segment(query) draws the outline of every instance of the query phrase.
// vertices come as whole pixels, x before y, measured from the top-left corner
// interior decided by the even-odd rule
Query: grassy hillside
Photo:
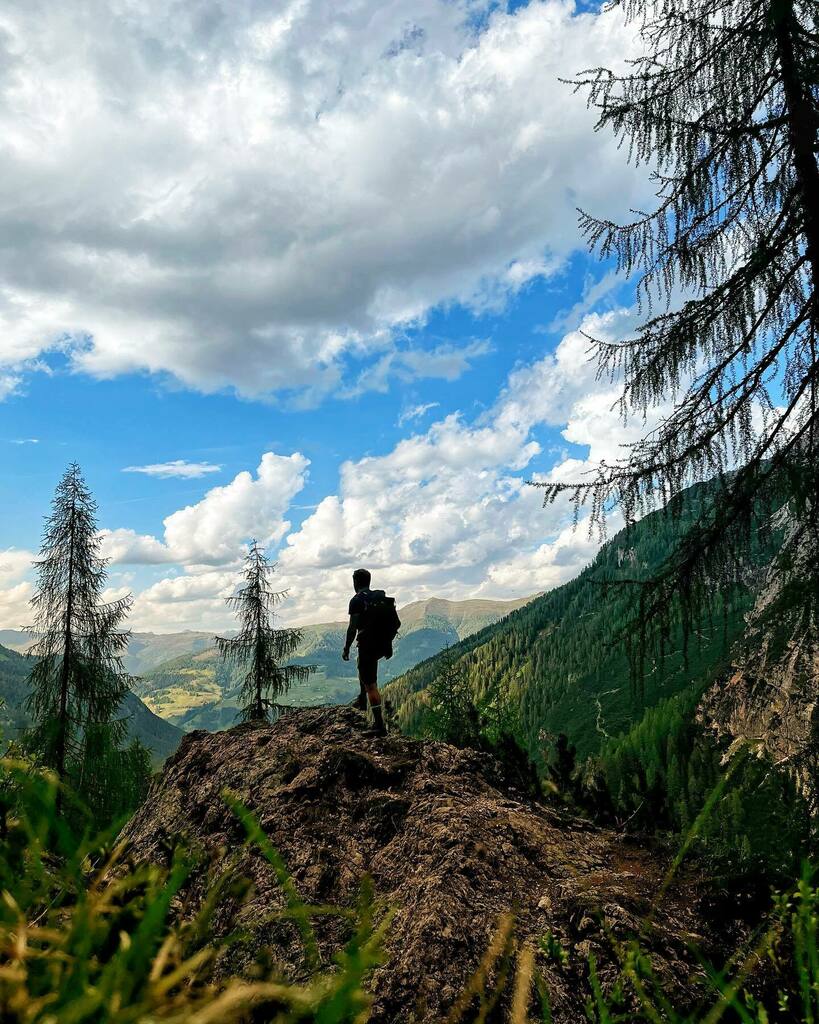
[[[594,753],[605,739],[627,732],[641,720],[647,708],[682,691],[702,689],[724,667],[732,644],[744,625],[743,616],[750,606],[750,595],[743,586],[726,593],[712,625],[703,629],[692,641],[685,664],[680,628],[673,630],[665,663],[651,666],[641,688],[635,693],[624,646],[615,641],[636,610],[637,588],[624,581],[644,577],[668,554],[685,521],[657,512],[612,539],[580,577],[530,602],[501,622],[481,630],[454,647],[452,652],[467,673],[473,690],[480,697],[493,690],[505,695],[518,714],[519,738],[534,757],[555,734],[566,733],[581,757]],[[388,687],[387,694],[399,710],[399,721],[408,731],[417,731],[426,703],[425,690],[441,671],[440,659],[433,658],[415,666]],[[699,497],[693,491],[688,500],[692,504]]]
[[[531,602],[532,596],[521,599],[509,601],[495,601],[484,599],[453,601],[437,598],[431,598],[406,605],[399,611],[402,622],[402,634],[406,635],[414,630],[424,628],[437,628],[447,633],[451,632],[457,639],[461,640],[498,621],[515,610]]]
[[[152,711],[186,730],[201,728],[216,730],[235,724],[240,673],[222,665],[214,648],[175,658],[154,669],[135,682],[134,689]],[[525,603],[528,599],[513,601],[478,600],[455,602],[438,599],[429,599],[411,604],[400,610],[402,626],[392,659],[381,663],[381,678],[388,682],[475,630],[497,621]],[[345,622],[304,626],[304,640],[293,663],[316,666],[308,681],[291,690],[286,702],[298,706],[345,703],[353,699],[358,691],[355,662],[342,662],[340,655],[344,642]]]
[[[29,692],[27,680],[32,665],[26,657],[0,645],[0,731],[5,739],[13,738],[28,725],[28,718],[24,709],[24,704]],[[178,748],[182,733],[176,727],[151,712],[134,693],[128,693],[119,713],[127,720],[129,737],[138,739],[151,750],[155,763],[161,762]]]
[[[205,650],[213,644],[213,634],[205,632],[188,630],[182,632],[166,634],[146,633],[132,633],[124,660],[125,669],[131,674],[138,676],[153,669],[167,661],[180,655],[195,654]]]

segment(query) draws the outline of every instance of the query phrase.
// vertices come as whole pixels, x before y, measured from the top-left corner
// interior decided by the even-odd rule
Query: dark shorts
[[[359,650],[357,660],[358,676],[361,684],[366,690],[377,686],[378,660],[378,656],[370,652]]]

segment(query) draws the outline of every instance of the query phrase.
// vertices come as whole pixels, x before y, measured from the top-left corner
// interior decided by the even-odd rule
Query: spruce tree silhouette
[[[275,570],[254,539],[246,557],[243,575],[244,583],[236,594],[226,599],[229,606],[236,610],[241,625],[238,635],[230,638],[216,637],[217,646],[223,660],[247,669],[241,684],[242,705],[239,715],[243,721],[267,721],[279,698],[288,691],[293,682],[307,680],[312,666],[285,665],[281,663],[294,655],[303,638],[303,631],[293,628],[274,628],[275,607],[288,595],[286,591],[275,592],[271,589],[269,579]]]
[[[815,640],[819,606],[819,423],[817,419],[819,236],[819,4],[809,0],[660,0],[614,0],[639,28],[646,53],[623,75],[600,68],[582,73],[574,83],[599,112],[598,129],[612,129],[635,163],[655,166],[658,206],[622,226],[581,212],[581,225],[591,248],[616,259],[619,270],[638,276],[638,294],[644,320],[633,336],[613,342],[590,338],[601,374],[623,382],[621,412],[634,417],[673,401],[673,410],[617,463],[603,464],[584,481],[545,484],[547,503],[566,492],[601,525],[611,507],[619,506],[630,524],[653,507],[676,499],[689,484],[715,477],[721,486],[698,507],[680,545],[652,579],[641,583],[640,619],[663,650],[673,616],[681,613],[688,637],[694,616],[709,608],[718,587],[739,581],[748,543],[762,510],[782,508],[787,522],[778,567],[784,581],[776,615]],[[638,673],[642,673],[646,631],[640,630]],[[682,511],[684,501],[671,501],[672,511]]]
[[[147,753],[140,744],[126,752],[119,749],[126,736],[126,722],[116,716],[129,688],[121,659],[130,635],[119,628],[133,601],[130,595],[105,604],[101,597],[107,583],[107,562],[100,554],[100,539],[96,522],[96,505],[76,463],[69,466],[57,487],[45,528],[39,559],[34,563],[37,574],[36,592],[31,602],[35,619],[30,631],[38,638],[28,653],[35,661],[29,677],[31,691],[26,703],[35,723],[23,736],[24,746],[44,765],[53,769],[98,811],[103,806],[115,814],[118,803],[134,803],[151,767]],[[128,791],[122,800],[116,800],[121,790]]]

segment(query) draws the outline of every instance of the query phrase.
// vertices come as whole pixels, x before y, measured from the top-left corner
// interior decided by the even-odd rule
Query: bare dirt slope
[[[498,763],[486,755],[396,736],[382,740],[363,737],[364,717],[349,708],[302,709],[271,725],[238,727],[223,733],[189,733],[125,832],[140,856],[157,859],[167,857],[167,837],[181,831],[220,858],[237,858],[237,868],[254,880],[254,892],[239,912],[241,920],[287,969],[296,974],[302,969],[292,932],[260,921],[283,901],[271,872],[256,850],[242,847],[243,831],[220,795],[229,788],[257,815],[264,829],[283,856],[305,901],[346,906],[355,902],[363,875],[370,873],[382,904],[396,909],[387,948],[388,961],[373,975],[374,1021],[435,1021],[443,1019],[477,966],[504,913],[515,913],[517,943],[535,946],[537,965],[549,981],[555,1022],[578,1022],[588,993],[588,953],[595,953],[603,984],[611,984],[617,974],[612,942],[635,931],[650,912],[662,881],[663,865],[627,840],[532,802],[507,784]],[[689,987],[695,973],[685,947],[700,929],[691,893],[670,891],[663,898],[645,935],[655,969],[673,986]],[[345,940],[343,921],[325,919],[320,932],[325,957]],[[550,932],[568,952],[568,964],[561,968],[541,947],[538,940]]]

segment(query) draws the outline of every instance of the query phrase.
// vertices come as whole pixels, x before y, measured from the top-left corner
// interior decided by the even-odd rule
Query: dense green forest
[[[702,503],[710,500],[711,488],[701,485],[688,491],[674,511],[658,511],[609,540],[588,568],[576,578],[404,674],[385,689],[401,728],[413,735],[441,735],[441,720],[457,716],[460,683],[468,688],[475,709],[471,717],[461,714],[461,743],[509,751],[509,741],[533,762],[547,787],[556,786],[560,796],[600,820],[684,834],[697,825],[702,848],[744,870],[792,872],[805,852],[809,828],[807,809],[788,779],[768,770],[767,763],[750,756],[737,759],[726,778],[723,746],[697,723],[697,707],[704,690],[728,672],[753,601],[753,587],[777,540],[771,531],[758,529],[741,575],[718,585],[710,613],[687,635],[679,616],[673,621],[663,656],[654,658],[638,675],[640,638],[636,620],[640,583],[663,561]],[[701,826],[697,818],[716,786],[726,788]],[[457,727],[444,730],[457,742]]]

